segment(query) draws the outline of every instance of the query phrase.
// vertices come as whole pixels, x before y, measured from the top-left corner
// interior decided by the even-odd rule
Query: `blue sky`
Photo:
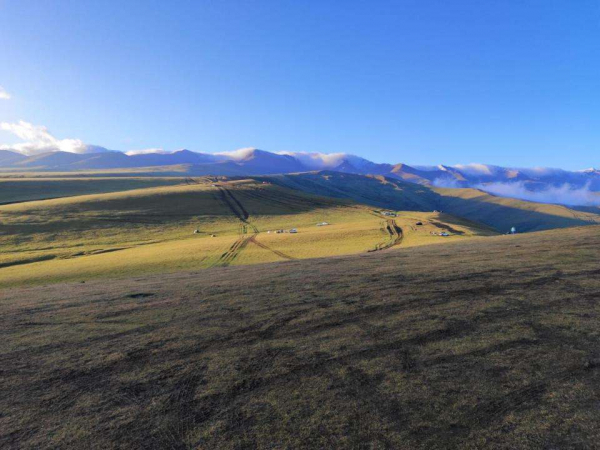
[[[47,128],[57,139],[72,138],[118,150],[157,148],[217,152],[252,146],[274,151],[350,152],[378,162],[403,162],[411,164],[451,164],[477,162],[515,166],[549,166],[578,169],[600,164],[600,3],[596,1],[343,1],[112,1],[74,1],[0,0],[0,83],[11,99],[0,99],[0,122],[13,123],[22,120]],[[0,132],[0,144],[19,141],[7,131]]]

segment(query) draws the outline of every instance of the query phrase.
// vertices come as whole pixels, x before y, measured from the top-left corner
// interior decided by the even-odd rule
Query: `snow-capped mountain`
[[[263,175],[326,170],[363,175],[381,175],[414,183],[443,188],[477,188],[494,194],[541,201],[545,198],[550,202],[584,205],[600,205],[600,170],[594,168],[578,171],[547,168],[516,168],[482,164],[423,166],[412,166],[401,163],[393,164],[373,162],[361,157],[344,153],[270,152],[254,148],[245,148],[230,152],[214,153],[200,153],[184,149],[172,152],[166,152],[159,149],[123,153],[96,146],[89,146],[83,154],[58,151],[27,156],[15,151],[0,150],[0,167],[15,170],[71,171],[97,169],[134,168],[164,166],[186,166],[183,170],[192,175]]]

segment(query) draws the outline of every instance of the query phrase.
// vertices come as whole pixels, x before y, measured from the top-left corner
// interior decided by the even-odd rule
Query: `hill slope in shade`
[[[19,153],[14,152],[6,150],[0,150],[0,166],[11,166],[18,162],[23,160],[27,158],[26,156]]]
[[[307,192],[341,198],[349,198],[361,203],[400,210],[427,211],[439,210],[493,227],[504,232],[514,226],[522,232],[600,223],[600,215],[594,214],[591,210],[581,211],[568,208],[564,206],[530,202],[494,196],[476,189],[460,189],[436,188],[378,176],[372,177],[328,171],[283,175],[266,178],[280,185]]]
[[[323,257],[380,250],[395,246],[423,245],[495,234],[492,229],[445,214],[404,212],[394,217],[383,215],[381,211],[349,201],[316,196],[253,180],[228,182],[205,179],[187,179],[188,185],[151,188],[112,193],[64,198],[0,206],[0,244],[4,248],[0,260],[0,286],[52,282],[206,268],[215,266],[260,263],[281,260]],[[296,233],[278,233],[274,231],[297,229]],[[438,236],[445,231],[451,235],[446,237]]]
[[[101,448],[382,448],[413,449],[490,447],[499,448],[594,448],[600,437],[598,417],[600,362],[598,324],[600,318],[599,227],[588,227],[522,235],[497,237],[338,258],[219,268],[196,272],[0,291],[2,385],[0,444],[8,448],[81,448],[92,442]]]
[[[61,178],[9,178],[0,176],[0,204],[14,203],[27,201],[101,193],[116,192],[151,187],[186,184],[190,178],[144,177],[137,177],[133,178],[117,177],[108,178],[104,177],[95,177],[79,178],[75,177]]]

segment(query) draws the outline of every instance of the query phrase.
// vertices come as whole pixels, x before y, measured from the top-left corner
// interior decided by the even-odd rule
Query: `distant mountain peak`
[[[332,170],[336,171],[343,172],[355,173],[357,172],[357,168],[347,159],[343,159],[341,163]]]
[[[581,199],[568,200],[582,202],[577,204],[597,204],[600,190],[600,170],[594,168],[578,171],[570,171],[542,167],[517,169],[476,163],[462,165],[410,166],[402,163],[394,164],[376,163],[355,155],[345,153],[271,152],[252,147],[243,148],[230,152],[204,153],[183,149],[168,152],[160,148],[129,151],[125,153],[110,150],[97,146],[87,146],[85,152],[52,151],[33,155],[26,155],[6,146],[0,150],[0,167],[23,170],[40,170],[67,171],[146,167],[186,166],[187,173],[214,175],[245,176],[295,173],[327,170],[348,174],[381,176],[423,185],[451,188],[476,188],[488,192],[505,192],[517,198],[527,198],[531,193],[568,191],[572,199],[576,193]],[[591,198],[589,192],[595,194]]]

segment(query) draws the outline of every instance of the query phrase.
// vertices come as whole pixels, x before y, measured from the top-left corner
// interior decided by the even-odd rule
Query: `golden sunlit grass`
[[[289,259],[324,257],[365,252],[393,244],[386,225],[389,219],[378,210],[346,201],[313,196],[273,185],[246,180],[216,183],[205,179],[195,179],[185,185],[159,187],[13,204],[0,207],[0,243],[3,249],[0,259],[0,284],[6,286],[89,279],[97,277],[120,277],[138,274],[192,270],[220,265],[254,264]],[[394,218],[396,225],[402,229],[402,245],[419,245],[493,234],[485,227],[446,215],[413,212],[400,214]],[[434,235],[447,230],[451,236],[445,237]],[[299,233],[288,233],[294,227]],[[316,227],[325,221],[329,225]],[[276,234],[277,229],[287,233]]]

